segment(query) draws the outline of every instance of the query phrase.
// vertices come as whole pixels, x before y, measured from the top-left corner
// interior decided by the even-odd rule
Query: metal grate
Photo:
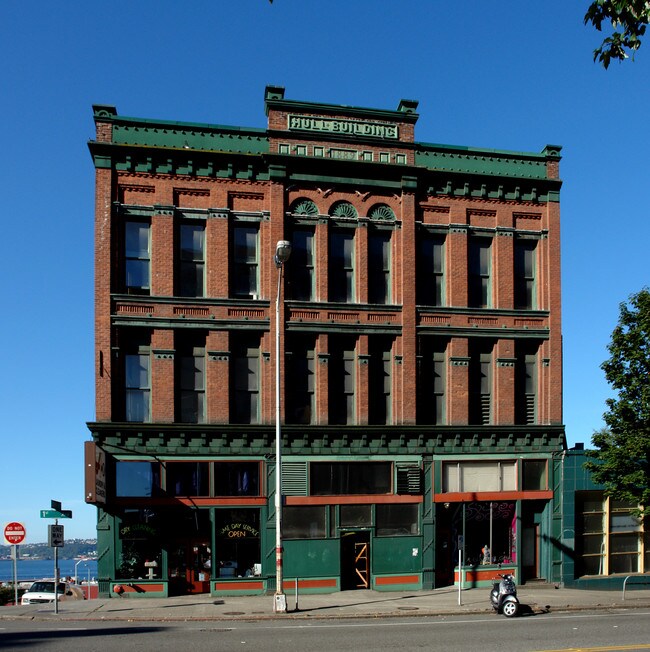
[[[416,465],[398,465],[397,470],[397,495],[418,495],[422,493],[422,473],[420,468]]]
[[[307,466],[306,462],[282,462],[282,494],[294,496],[307,496]]]

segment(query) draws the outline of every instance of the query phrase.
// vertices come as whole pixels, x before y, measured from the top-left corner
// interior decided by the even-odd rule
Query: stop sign
[[[4,537],[7,543],[13,545],[19,544],[23,542],[25,538],[26,534],[25,528],[22,523],[14,522],[10,522],[5,525],[4,532]]]

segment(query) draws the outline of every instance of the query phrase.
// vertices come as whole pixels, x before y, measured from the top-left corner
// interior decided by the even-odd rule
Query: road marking
[[[611,652],[625,650],[631,650],[650,649],[650,644],[639,644],[635,645],[614,646],[594,647],[565,648],[550,650],[540,650],[534,652]]]

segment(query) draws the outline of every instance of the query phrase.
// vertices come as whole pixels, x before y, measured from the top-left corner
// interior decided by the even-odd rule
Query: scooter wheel
[[[505,616],[510,618],[516,616],[519,610],[519,607],[517,603],[513,601],[508,601],[503,604],[502,611]]]

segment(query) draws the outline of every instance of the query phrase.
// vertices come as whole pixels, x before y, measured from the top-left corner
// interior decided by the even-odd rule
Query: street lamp
[[[283,558],[282,535],[282,495],[281,478],[282,474],[281,447],[280,375],[281,371],[280,356],[280,305],[281,283],[283,266],[289,258],[291,253],[291,243],[285,240],[281,240],[277,242],[274,260],[278,271],[278,279],[276,300],[275,335],[276,339],[275,344],[275,387],[276,431],[275,436],[276,442],[276,461],[275,514],[276,536],[276,591],[274,597],[274,613],[286,613],[287,607],[286,596],[283,590]]]

